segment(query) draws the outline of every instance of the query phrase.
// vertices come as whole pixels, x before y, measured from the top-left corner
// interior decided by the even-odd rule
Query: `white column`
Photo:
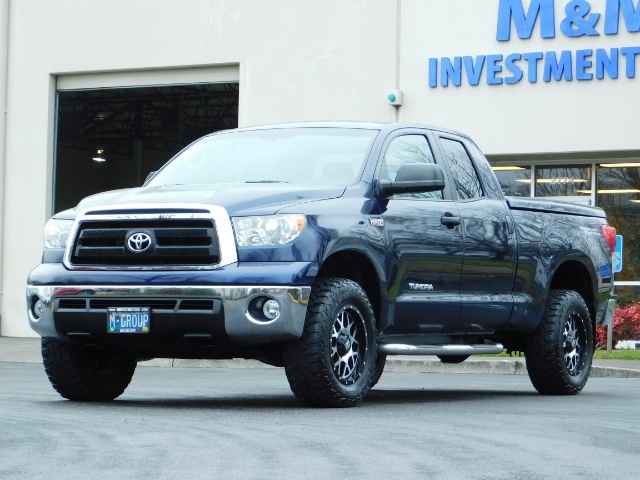
[[[5,181],[4,177],[5,165],[5,140],[6,128],[7,106],[8,51],[9,37],[9,8],[10,0],[0,0],[0,313],[2,306],[2,294],[3,290],[2,281],[3,256],[4,214],[4,203]],[[0,315],[0,326],[2,319]]]

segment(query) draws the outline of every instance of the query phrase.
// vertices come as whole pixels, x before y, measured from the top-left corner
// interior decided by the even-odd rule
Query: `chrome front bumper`
[[[78,298],[123,299],[165,298],[218,299],[222,301],[224,316],[224,326],[227,334],[235,342],[240,345],[268,343],[299,338],[302,334],[311,287],[263,286],[190,286],[185,287],[155,286],[38,286],[28,285],[26,291],[27,306],[29,322],[32,329],[43,337],[61,337],[55,326],[54,315],[57,300],[70,297]],[[280,315],[273,320],[256,319],[249,313],[249,305],[252,300],[262,296],[272,298],[280,304]],[[34,305],[37,299],[41,299],[42,307],[39,319],[34,312]]]

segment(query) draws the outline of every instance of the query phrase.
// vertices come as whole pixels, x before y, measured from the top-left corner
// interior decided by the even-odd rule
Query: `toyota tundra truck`
[[[569,395],[581,392],[589,376],[594,350],[594,329],[611,321],[614,307],[612,262],[615,233],[600,208],[529,198],[505,198],[488,162],[471,138],[453,131],[411,124],[307,123],[236,129],[207,135],[184,149],[158,171],[151,173],[142,187],[101,193],[82,200],[77,207],[55,214],[45,227],[43,261],[29,274],[26,291],[29,324],[42,338],[42,357],[49,380],[60,395],[69,400],[110,401],[124,393],[139,362],[155,358],[218,359],[247,358],[284,368],[291,390],[300,401],[311,406],[342,407],[357,405],[380,378],[388,355],[435,355],[444,363],[460,363],[472,355],[523,351],[532,385],[542,394]]]

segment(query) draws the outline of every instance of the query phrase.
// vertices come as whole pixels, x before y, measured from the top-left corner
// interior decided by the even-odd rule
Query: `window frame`
[[[404,197],[396,195],[389,198],[400,201],[435,201],[439,202],[455,200],[452,193],[449,171],[447,163],[441,155],[437,139],[433,132],[429,130],[417,128],[404,128],[392,131],[385,139],[381,148],[375,171],[375,178],[378,185],[380,181],[380,175],[386,154],[389,147],[392,142],[399,137],[410,135],[417,135],[425,137],[428,145],[431,150],[435,163],[442,169],[445,180],[445,187],[442,191],[443,195],[443,199],[431,198],[420,198]]]
[[[451,172],[451,165],[446,155],[446,151],[443,144],[442,140],[447,140],[460,143],[470,160],[480,187],[482,196],[466,199],[461,199],[458,194],[455,184],[451,185],[452,197],[459,202],[469,202],[481,200],[488,198],[487,194],[487,190],[478,171],[478,167],[476,164],[476,160],[469,150],[466,143],[466,139],[447,133],[442,133],[437,135],[437,143],[442,162],[446,165],[450,178],[454,178]]]

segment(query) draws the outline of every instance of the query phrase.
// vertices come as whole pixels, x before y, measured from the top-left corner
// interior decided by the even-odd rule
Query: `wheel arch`
[[[595,335],[596,315],[597,307],[596,282],[593,272],[593,268],[589,259],[579,258],[568,258],[559,264],[553,273],[548,290],[547,297],[552,290],[571,290],[575,291],[581,295],[587,305],[592,321],[592,326]]]
[[[377,328],[381,325],[383,309],[383,299],[381,283],[381,276],[374,262],[364,253],[360,251],[351,249],[332,252],[324,261],[318,273],[317,278],[322,278],[337,277],[349,279],[357,283],[362,287],[372,306],[376,320]]]

